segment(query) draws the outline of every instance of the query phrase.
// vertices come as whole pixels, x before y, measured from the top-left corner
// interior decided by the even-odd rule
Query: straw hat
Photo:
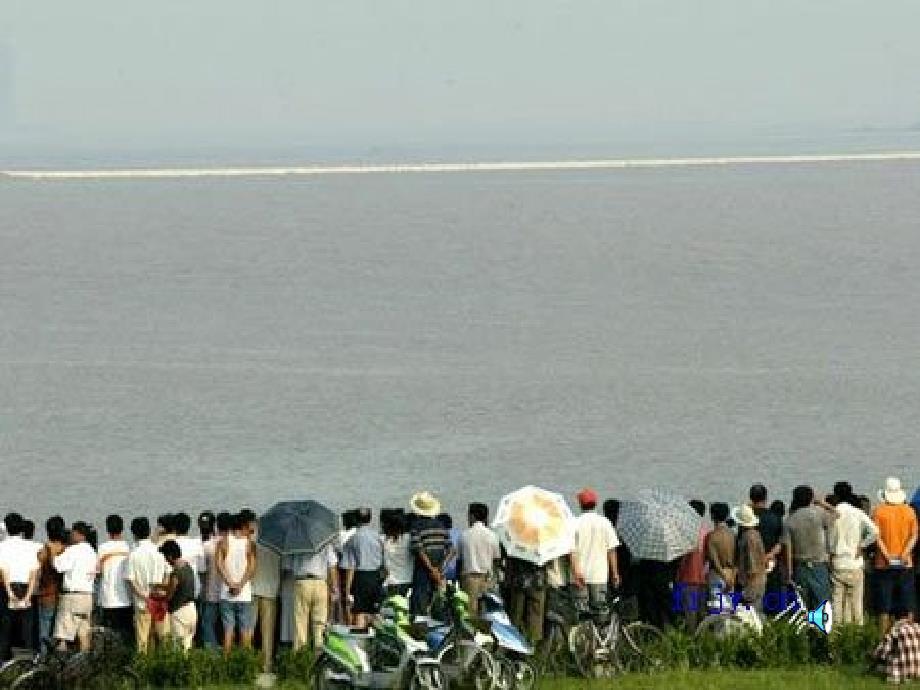
[[[423,491],[412,496],[410,503],[411,510],[416,514],[425,517],[436,517],[441,511],[441,504],[430,491]]]
[[[743,504],[736,507],[732,512],[732,516],[739,527],[750,528],[756,527],[759,523],[759,519],[749,504]]]
[[[903,504],[906,500],[906,494],[902,487],[900,480],[894,477],[890,477],[886,479],[885,488],[879,491],[879,500],[883,501],[890,504]]]

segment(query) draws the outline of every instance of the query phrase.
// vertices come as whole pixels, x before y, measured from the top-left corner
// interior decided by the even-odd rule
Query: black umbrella
[[[259,521],[259,543],[283,555],[316,553],[336,537],[338,530],[338,520],[336,515],[327,507],[315,501],[287,501],[278,503],[267,512],[262,515]]]

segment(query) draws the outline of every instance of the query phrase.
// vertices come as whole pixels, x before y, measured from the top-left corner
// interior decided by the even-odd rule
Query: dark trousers
[[[662,629],[671,624],[674,614],[673,609],[671,585],[675,568],[671,563],[647,560],[640,560],[639,565],[639,576],[638,589],[640,618],[645,621]]]
[[[8,598],[5,587],[0,587],[0,637],[0,661],[6,661],[12,658],[12,647],[17,646],[33,650],[34,636],[33,631],[35,623],[33,608],[21,609],[10,609]]]
[[[102,609],[102,624],[117,633],[128,646],[135,646],[134,619],[134,608],[130,606],[126,607],[112,608],[106,608]]]
[[[410,611],[413,616],[420,615],[428,615],[435,592],[435,587],[427,570],[421,567],[415,567],[413,575],[412,589],[410,599]]]

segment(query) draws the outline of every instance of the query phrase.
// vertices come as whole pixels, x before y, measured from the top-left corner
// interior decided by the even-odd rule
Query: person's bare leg
[[[879,614],[880,632],[883,638],[889,631],[891,627],[891,618],[890,614],[884,613]]]
[[[226,657],[231,653],[233,647],[234,637],[234,628],[230,628],[230,629],[224,632],[223,643],[223,651]]]
[[[251,649],[252,645],[253,635],[253,631],[241,631],[240,636],[240,646],[246,649]]]

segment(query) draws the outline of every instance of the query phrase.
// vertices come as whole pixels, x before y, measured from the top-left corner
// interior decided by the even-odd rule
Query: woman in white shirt
[[[381,525],[383,533],[384,555],[384,567],[386,571],[385,587],[388,597],[397,594],[406,596],[410,589],[413,571],[413,559],[410,549],[410,535],[407,528],[405,516],[398,512],[381,511]]]

